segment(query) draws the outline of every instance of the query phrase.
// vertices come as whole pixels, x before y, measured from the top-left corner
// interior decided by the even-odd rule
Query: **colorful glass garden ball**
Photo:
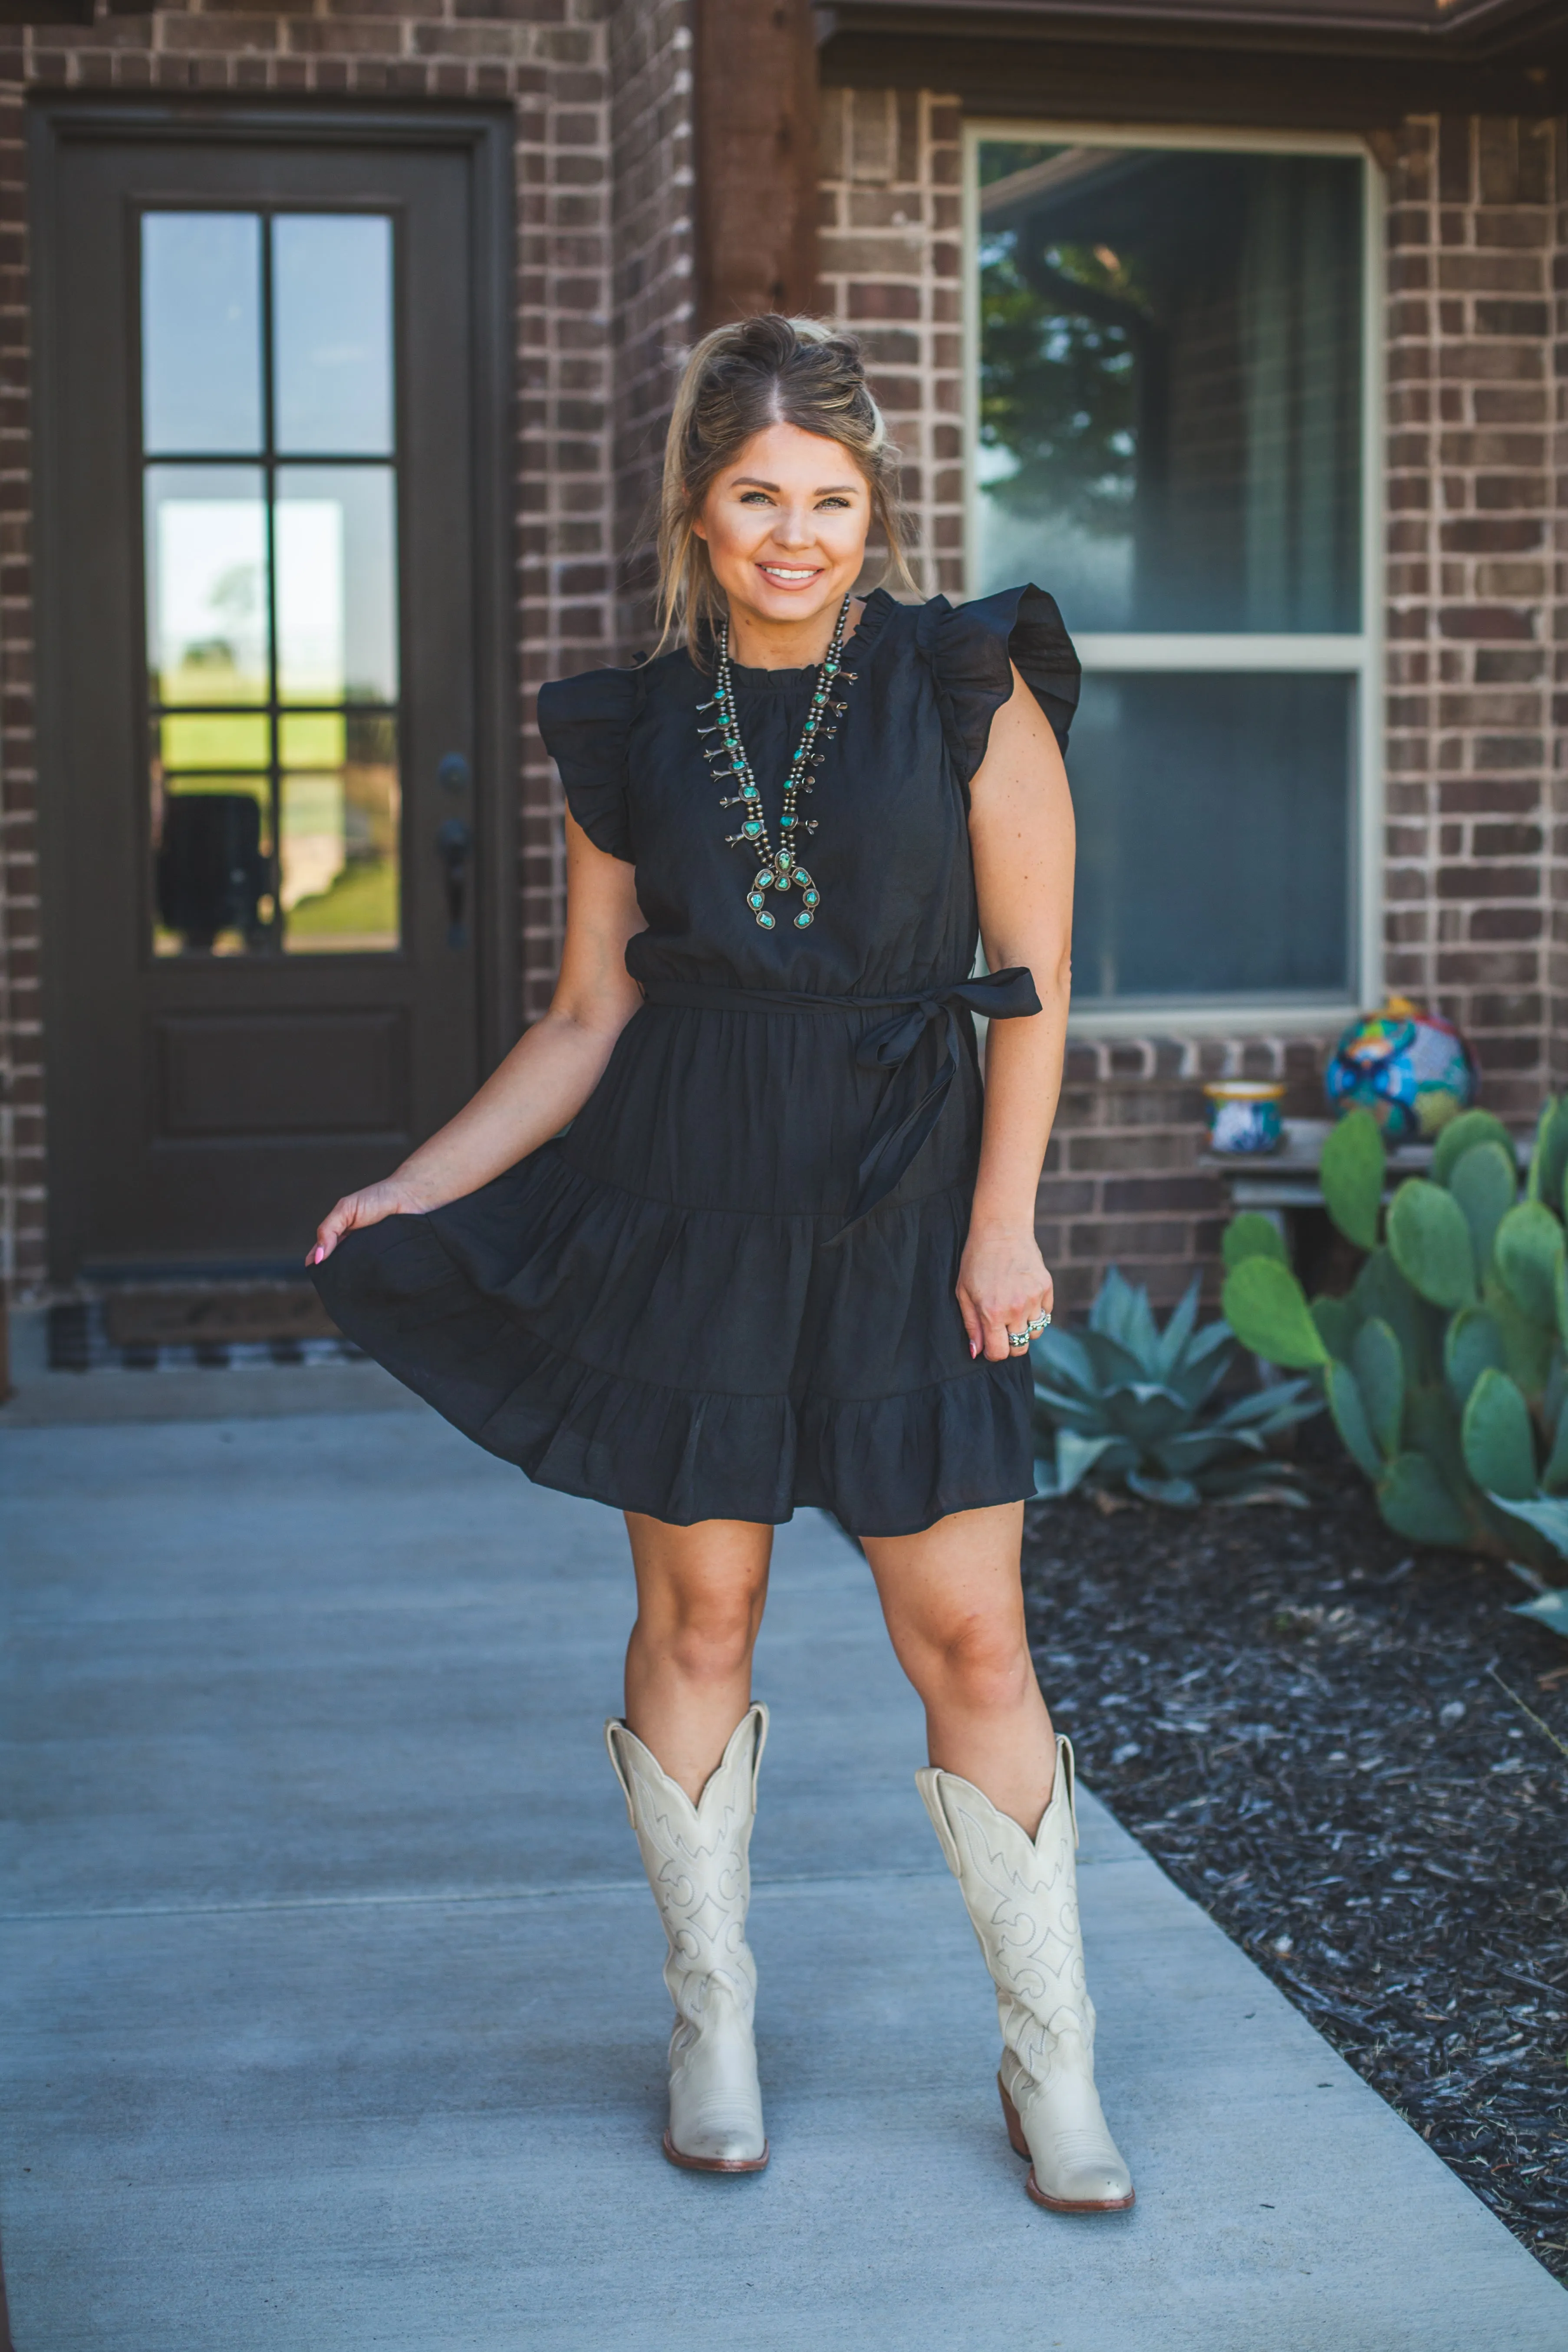
[[[1400,997],[1391,997],[1379,1013],[1362,1016],[1341,1037],[1324,1074],[1330,1105],[1340,1114],[1358,1105],[1373,1111],[1392,1144],[1429,1139],[1476,1097],[1477,1072],[1466,1044],[1454,1025]]]
[[[1281,1107],[1286,1089],[1282,1085],[1238,1081],[1220,1081],[1205,1086],[1211,1149],[1217,1153],[1238,1156],[1268,1154],[1278,1149],[1283,1136]]]

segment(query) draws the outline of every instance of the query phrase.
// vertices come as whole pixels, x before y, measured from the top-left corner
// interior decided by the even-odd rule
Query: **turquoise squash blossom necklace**
[[[731,667],[728,616],[720,622],[715,695],[697,709],[715,713],[712,722],[698,730],[700,737],[717,734],[721,741],[702,754],[710,763],[727,759],[729,765],[713,769],[716,777],[735,779],[740,790],[720,806],[743,810],[739,832],[727,837],[727,845],[743,845],[762,860],[747,893],[747,902],[759,927],[771,931],[776,924],[767,903],[768,889],[783,894],[798,886],[802,894],[802,910],[794,917],[795,928],[809,929],[820,901],[820,891],[796,854],[797,834],[816,832],[816,821],[799,817],[797,799],[814,789],[807,772],[821,766],[825,754],[816,747],[837,734],[837,720],[848,706],[831,698],[837,678],[853,683],[858,674],[842,667],[843,645],[851,598],[845,597],[784,786],[780,819],[780,845],[774,849],[763,811],[761,791],[742,741]]]

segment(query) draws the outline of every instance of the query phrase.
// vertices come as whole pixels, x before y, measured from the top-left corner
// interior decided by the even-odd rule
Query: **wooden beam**
[[[816,50],[810,0],[696,0],[696,68],[698,311],[701,329],[766,310],[801,311],[810,308],[816,278]]]

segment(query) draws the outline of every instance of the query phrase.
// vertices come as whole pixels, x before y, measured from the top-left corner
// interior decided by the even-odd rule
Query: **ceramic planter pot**
[[[1283,1085],[1238,1080],[1214,1082],[1203,1089],[1208,1101],[1208,1124],[1211,1146],[1214,1152],[1239,1156],[1266,1155],[1279,1148],[1283,1133],[1281,1104],[1285,1091]]]

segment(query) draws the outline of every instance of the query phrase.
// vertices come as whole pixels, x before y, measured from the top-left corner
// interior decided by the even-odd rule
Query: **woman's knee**
[[[686,1680],[723,1682],[735,1676],[748,1663],[760,1625],[763,1596],[762,1588],[728,1582],[722,1585],[675,1586],[658,1595],[646,1597],[637,1624],[639,1638]]]
[[[971,1616],[929,1630],[916,1646],[921,1655],[910,1661],[910,1675],[922,1696],[978,1714],[1006,1713],[1020,1706],[1037,1685],[1023,1628],[1011,1613],[1004,1617]]]

